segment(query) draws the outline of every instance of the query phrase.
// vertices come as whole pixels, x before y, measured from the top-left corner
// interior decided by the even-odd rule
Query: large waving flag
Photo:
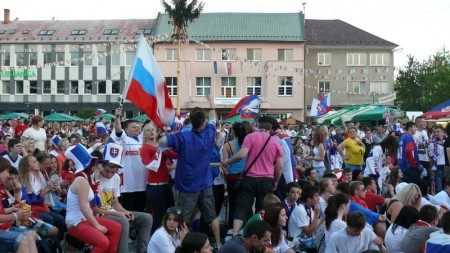
[[[318,97],[320,101],[321,107],[325,109],[325,113],[321,113],[320,115],[324,114],[332,110],[332,108],[330,106],[330,93],[324,92],[320,92],[322,93],[319,93]]]
[[[242,118],[254,118],[259,112],[259,108],[261,101],[259,97],[259,95],[248,95],[240,100],[235,106],[230,113],[229,113],[222,119],[227,119],[234,116],[238,114],[240,114]]]
[[[152,52],[151,48],[143,36],[141,35],[137,48],[135,62],[130,74],[126,88],[124,90],[124,97],[135,104],[139,108],[144,111],[151,120],[161,129],[165,126],[170,126],[173,124],[175,116],[175,111],[168,93],[168,90],[163,76]]]

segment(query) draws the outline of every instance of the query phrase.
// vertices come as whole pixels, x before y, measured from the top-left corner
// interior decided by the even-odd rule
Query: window
[[[119,31],[119,29],[105,29],[103,34],[106,35],[118,35]]]
[[[247,77],[247,95],[261,95],[261,77]]]
[[[97,54],[98,65],[100,66],[102,66],[100,65],[105,66],[106,64],[107,55],[105,51],[98,51]]]
[[[347,53],[347,66],[365,66],[366,64],[366,54],[362,53]]]
[[[280,96],[292,96],[293,82],[293,77],[291,76],[281,76],[280,78],[279,76],[278,94]]]
[[[120,54],[119,52],[115,52],[111,54],[112,61],[112,65],[117,66],[121,65],[120,64]],[[105,57],[106,59],[106,56]]]
[[[166,52],[166,60],[169,61],[176,61],[178,57],[178,50],[176,49],[167,49]]]
[[[196,52],[196,60],[199,61],[210,61],[211,59],[211,50],[209,49],[197,49]]]
[[[3,52],[2,65],[3,66],[10,66],[10,54],[9,52],[5,52],[4,54]]]
[[[142,34],[146,35],[150,35],[152,31],[151,29],[138,29],[136,33],[136,35]]]
[[[52,62],[51,59],[51,53],[49,52],[44,52],[43,55],[43,61],[44,65],[46,64],[50,64]]]
[[[29,81],[29,94],[37,94],[38,92],[37,81]]]
[[[23,94],[24,92],[24,85],[23,81],[15,81],[16,90],[15,88],[16,95],[17,94]]]
[[[65,53],[63,52],[57,52],[55,53],[56,59],[56,63],[61,66],[64,66],[65,64]]]
[[[370,93],[385,94],[389,93],[389,82],[383,82],[379,81],[381,82],[371,82],[370,85]]]
[[[278,60],[283,61],[292,61],[293,59],[293,49],[278,49]]]
[[[234,77],[222,77],[221,80],[221,95],[224,97],[235,97],[236,95],[236,78]]]
[[[106,81],[101,81],[99,82],[98,83],[98,94],[106,94]]]
[[[80,54],[77,52],[71,52],[71,66],[78,66],[79,64],[80,58]]]
[[[387,53],[371,53],[370,56],[370,66],[388,66],[389,64],[389,54]]]
[[[37,53],[35,52],[30,53],[28,54],[29,58],[29,65],[37,65]]]
[[[5,34],[6,32],[6,30],[0,30],[0,34]]]
[[[55,32],[55,30],[41,30],[39,33],[39,35],[44,36],[52,36]]]
[[[43,81],[43,94],[51,94],[51,81]]]
[[[87,66],[92,66],[92,52],[84,52],[84,65]]]
[[[23,52],[16,52],[16,66],[23,66],[28,65],[25,62],[25,53]]]
[[[72,30],[70,35],[84,35],[88,32],[87,31],[86,29],[82,29],[80,30]]]
[[[366,83],[362,81],[361,82],[355,81],[357,82],[347,82],[347,92],[350,94],[365,94],[366,92]]]
[[[70,81],[70,94],[79,94],[78,83],[78,81]]]
[[[330,82],[323,81],[319,81],[321,82],[318,82],[318,91],[321,92],[330,92]]]
[[[168,90],[170,96],[176,96],[177,94],[177,77],[166,77],[166,83]]]
[[[211,78],[209,77],[197,77],[196,80],[196,95],[199,96],[205,96],[209,94],[210,94],[211,88]]]
[[[261,61],[262,59],[262,49],[258,48],[254,49],[255,48],[249,48],[251,49],[247,49],[247,59],[251,61]]]
[[[131,66],[134,62],[135,56],[135,52],[126,52],[126,64],[127,66]]]
[[[331,64],[331,53],[318,53],[318,66],[330,66]]]
[[[57,81],[57,89],[56,93],[59,94],[64,94],[65,92],[65,81]]]
[[[4,94],[10,94],[11,90],[10,81],[3,81],[2,92]]]
[[[221,50],[222,54],[222,61],[234,61],[236,58],[236,49],[223,49]]]
[[[119,94],[120,92],[120,81],[112,81],[112,94]]]
[[[92,81],[88,81],[86,80],[84,84],[84,94],[92,94]]]
[[[9,34],[15,34],[16,32],[16,30],[11,30],[10,29]]]
[[[24,34],[29,34],[30,32],[30,30],[25,30],[21,33]]]

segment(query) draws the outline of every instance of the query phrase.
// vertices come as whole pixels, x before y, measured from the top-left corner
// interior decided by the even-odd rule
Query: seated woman
[[[76,239],[93,246],[93,253],[104,252],[113,253],[117,251],[119,241],[121,233],[121,225],[114,221],[94,216],[90,207],[89,201],[94,200],[94,193],[93,188],[97,187],[92,183],[91,176],[97,168],[97,162],[94,157],[90,156],[85,148],[80,144],[71,147],[65,152],[65,156],[74,162],[76,167],[75,178],[68,191],[67,202],[67,207],[66,222],[68,229],[68,233]]]
[[[172,253],[175,251],[176,247],[180,246],[185,236],[188,231],[188,229],[181,214],[181,210],[175,207],[170,207],[167,211],[163,218],[162,225],[152,236],[148,245],[147,252],[164,253]]]
[[[194,232],[190,232],[188,233],[187,233],[181,245],[176,248],[175,253],[210,253],[212,252],[212,248],[208,239],[207,235],[206,235],[202,233]]]
[[[411,206],[404,206],[399,213],[393,224],[387,229],[384,241],[385,241],[386,248],[388,252],[402,252],[402,242],[410,226],[416,223],[419,219],[419,211],[415,207]]]
[[[267,247],[272,249],[277,252],[282,253],[294,253],[294,251],[289,245],[285,237],[286,230],[285,232],[282,227],[286,227],[287,223],[287,217],[286,212],[282,203],[275,203],[270,205],[269,205],[265,212],[264,219],[268,224],[272,226],[273,229],[271,235],[271,239]]]
[[[397,192],[395,196],[391,199],[386,208],[386,216],[390,225],[394,221],[395,221],[401,209],[405,206],[412,206],[418,210],[420,209],[421,205],[421,199],[422,197],[420,187],[415,184],[411,183],[404,186],[400,192],[397,186]]]

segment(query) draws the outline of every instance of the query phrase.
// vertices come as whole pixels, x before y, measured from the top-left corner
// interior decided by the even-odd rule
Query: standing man
[[[264,116],[258,119],[260,131],[249,134],[246,136],[239,152],[229,159],[221,162],[222,166],[227,166],[235,163],[247,156],[247,160],[243,171],[247,172],[246,176],[243,180],[237,194],[233,225],[233,236],[237,235],[242,225],[248,218],[248,214],[251,210],[255,197],[256,199],[255,208],[255,212],[259,212],[263,207],[263,198],[277,188],[278,182],[283,171],[283,151],[278,141],[272,137],[273,133],[272,128],[273,117],[268,116]],[[260,156],[256,159],[260,152]]]
[[[140,127],[136,120],[126,120],[123,124],[123,129],[122,127],[120,118],[121,116],[121,107],[115,110],[116,121],[115,119],[114,129],[110,136],[113,141],[114,142],[120,145],[124,148],[123,169],[119,170],[119,175],[121,178],[121,194],[120,201],[125,209],[132,211],[137,211],[141,212],[145,210],[146,198],[146,178],[147,172],[141,159],[139,151],[142,145],[142,139],[140,135]]]
[[[416,126],[414,122],[407,122],[405,125],[405,133],[400,137],[399,142],[398,162],[398,166],[401,170],[403,174],[405,182],[418,184],[420,186],[419,182],[420,180],[420,173],[423,167],[419,164],[418,150],[413,137],[416,131]]]
[[[192,126],[192,131],[181,131],[170,135],[164,136],[158,140],[160,146],[167,146],[172,148],[178,155],[177,167],[175,173],[175,187],[179,192],[178,200],[177,204],[181,211],[185,221],[189,225],[193,213],[197,206],[201,212],[203,220],[207,223],[211,223],[211,228],[215,238],[217,247],[221,247],[220,234],[220,229],[215,210],[215,202],[212,189],[213,183],[213,177],[210,165],[210,159],[215,143],[216,126],[215,128],[216,116],[214,102],[212,96],[208,94],[208,98],[210,105],[209,120],[206,124],[206,114],[199,108],[194,108],[190,115]]]
[[[375,144],[379,144],[386,136],[383,132],[383,127],[381,126],[376,126],[375,131],[373,134],[373,138],[372,136],[373,141]]]
[[[429,145],[428,150],[429,156],[432,163],[432,169],[435,174],[434,178],[435,184],[435,194],[439,193],[443,188],[444,168],[445,164],[444,133],[444,129],[441,125],[437,125],[434,130],[434,134],[433,139]]]
[[[421,117],[417,117],[415,121],[416,127],[417,128],[415,134],[413,135],[415,143],[417,147],[418,152],[418,156],[420,164],[423,168],[427,170],[427,175],[429,186],[431,186],[431,178],[432,180],[431,174],[432,172],[430,168],[428,144],[430,143],[429,140],[428,134],[426,128],[426,121]],[[441,190],[442,188],[442,183],[441,185]],[[437,190],[436,193],[438,192]]]

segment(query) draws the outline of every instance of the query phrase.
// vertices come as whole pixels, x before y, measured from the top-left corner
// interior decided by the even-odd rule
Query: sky
[[[375,35],[399,45],[394,56],[394,66],[401,67],[407,63],[407,55],[412,55],[417,59],[421,61],[426,59],[445,46],[450,47],[450,34],[448,30],[450,23],[450,0],[430,0],[426,2],[415,0],[379,0],[375,1],[361,0],[256,0],[202,0],[205,5],[204,12],[252,12],[275,13],[289,13],[303,11],[303,2],[307,19],[339,19]],[[11,14],[11,19],[19,18],[19,20],[49,20],[53,18],[61,20],[132,19],[149,19],[156,18],[158,12],[164,12],[160,0],[128,0],[124,1],[98,0],[78,0],[72,1],[62,0],[10,0],[1,2],[0,9],[10,8]]]

